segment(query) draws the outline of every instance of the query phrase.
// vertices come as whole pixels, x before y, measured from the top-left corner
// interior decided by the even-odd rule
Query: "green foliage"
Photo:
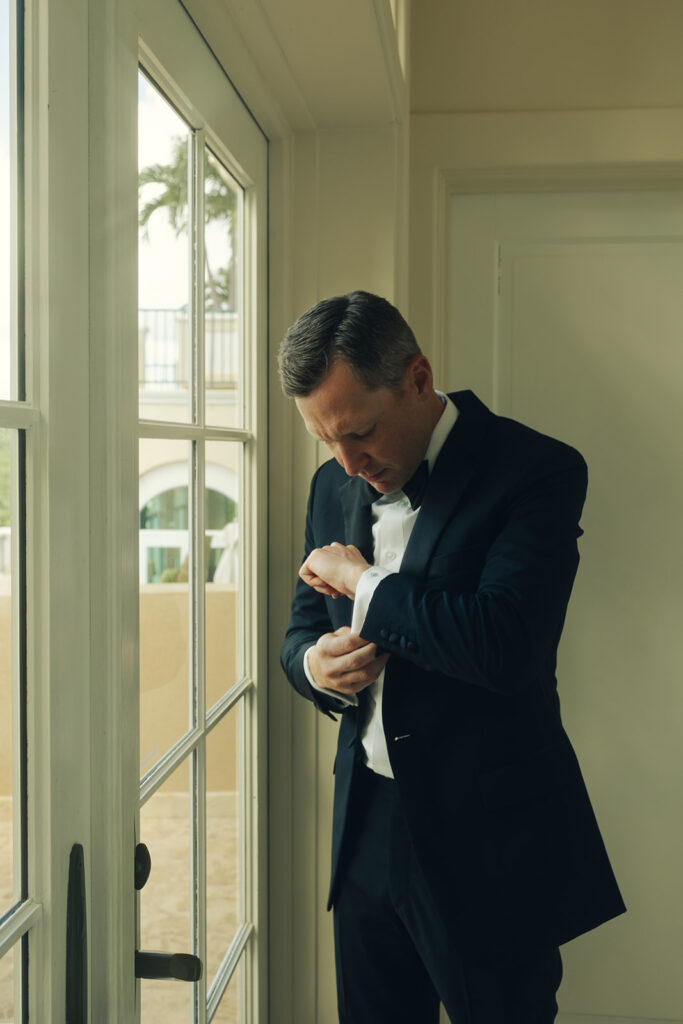
[[[179,137],[174,140],[171,163],[165,164],[154,164],[143,168],[139,175],[138,185],[140,202],[139,223],[144,230],[144,235],[147,239],[150,218],[158,211],[165,211],[176,237],[188,231],[188,139]],[[204,154],[204,200],[206,224],[224,221],[229,231],[232,227],[236,211],[236,192],[229,182],[227,174],[217,159],[205,147]],[[232,285],[233,279],[232,267],[222,267],[212,271],[205,252],[206,278],[205,282],[206,308],[215,311],[233,309]],[[150,191],[146,186],[155,186],[152,197],[143,202],[143,190]]]
[[[212,280],[208,275],[205,284],[205,309],[210,312],[217,312],[232,309],[232,267],[219,267],[212,275]]]

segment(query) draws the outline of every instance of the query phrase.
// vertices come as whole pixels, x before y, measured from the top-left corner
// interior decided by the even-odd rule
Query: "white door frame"
[[[47,1023],[63,1019],[67,871],[73,843],[84,848],[89,936],[98,935],[98,953],[89,957],[87,984],[90,1017],[101,1020],[133,1020],[135,992],[132,950],[124,951],[120,936],[134,933],[133,830],[136,797],[137,723],[123,714],[137,697],[137,650],[119,639],[136,632],[136,607],[123,601],[122,577],[130,568],[137,579],[136,453],[135,424],[137,384],[135,303],[120,302],[120,295],[135,296],[137,228],[134,204],[128,217],[120,215],[122,198],[136,192],[135,127],[137,41],[130,17],[112,0],[39,0],[27,5],[26,132],[27,397],[37,408],[38,424],[29,436],[28,602],[29,890],[44,907],[43,921],[30,934],[30,992],[32,1016]],[[75,749],[82,750],[79,771],[73,771]]]

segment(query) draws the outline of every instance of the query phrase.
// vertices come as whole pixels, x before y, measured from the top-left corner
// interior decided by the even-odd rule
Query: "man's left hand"
[[[320,593],[333,597],[345,596],[354,599],[357,585],[364,571],[370,567],[358,549],[352,545],[344,545],[338,542],[334,542],[321,548],[316,548],[311,552],[299,571],[299,575],[303,581]]]

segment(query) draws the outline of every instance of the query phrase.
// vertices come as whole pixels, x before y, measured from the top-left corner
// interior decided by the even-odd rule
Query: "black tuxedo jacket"
[[[624,911],[573,749],[562,726],[555,677],[556,652],[578,563],[577,538],[587,479],[585,463],[577,451],[509,419],[495,416],[469,390],[450,395],[460,414],[436,462],[399,572],[384,579],[374,592],[361,635],[391,654],[384,673],[383,718],[390,759],[417,856],[438,907],[464,951],[484,959],[503,956],[515,949],[558,945]],[[372,563],[371,509],[361,504],[357,478],[349,478],[335,461],[321,466],[312,481],[306,524],[305,552],[333,541],[355,544]],[[303,667],[303,653],[321,635],[351,622],[352,604],[347,598],[328,599],[299,581],[281,660],[291,684],[327,715],[338,705],[309,686]],[[334,899],[357,767],[364,700],[343,712],[337,750],[330,905]]]

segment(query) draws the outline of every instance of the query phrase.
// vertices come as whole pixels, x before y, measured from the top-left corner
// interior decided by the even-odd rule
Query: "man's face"
[[[416,356],[408,363],[400,388],[394,392],[383,387],[372,391],[359,381],[345,362],[337,361],[317,388],[307,396],[296,398],[296,404],[309,433],[326,444],[334,457],[349,476],[360,475],[381,493],[390,493],[400,488],[411,477],[424,456],[434,424],[434,396],[430,365],[424,356]]]

